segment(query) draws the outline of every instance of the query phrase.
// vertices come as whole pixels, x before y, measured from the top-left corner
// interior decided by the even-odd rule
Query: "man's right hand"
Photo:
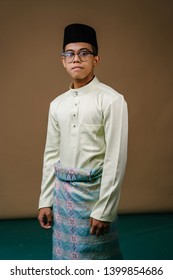
[[[48,229],[52,227],[52,212],[51,208],[47,207],[45,208],[41,208],[39,209],[38,218],[39,222],[42,228],[43,227],[44,229]]]

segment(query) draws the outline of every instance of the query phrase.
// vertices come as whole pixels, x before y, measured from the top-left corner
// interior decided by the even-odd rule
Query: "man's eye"
[[[74,53],[72,52],[68,52],[64,55],[67,57],[73,57],[74,55]]]
[[[84,51],[83,51],[78,54],[81,56],[87,56],[89,53],[90,52]]]

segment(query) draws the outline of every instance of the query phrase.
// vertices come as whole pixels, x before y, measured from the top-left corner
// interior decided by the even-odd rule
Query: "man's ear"
[[[64,67],[65,68],[66,68],[66,64],[64,59],[61,55],[61,61]]]
[[[99,57],[98,55],[94,57],[94,68],[100,61],[100,55]]]

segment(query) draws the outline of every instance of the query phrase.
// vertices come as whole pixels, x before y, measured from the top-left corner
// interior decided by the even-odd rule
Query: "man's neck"
[[[93,77],[89,79],[78,80],[74,80],[72,84],[72,88],[73,88],[75,89],[80,88],[88,84],[93,80],[95,76],[93,74]]]

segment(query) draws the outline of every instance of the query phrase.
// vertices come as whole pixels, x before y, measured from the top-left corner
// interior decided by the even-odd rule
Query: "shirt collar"
[[[93,91],[93,90],[99,82],[100,81],[96,78],[98,77],[94,77],[91,82],[84,86],[76,89],[71,88],[71,84],[70,86],[70,90],[69,88],[71,94],[73,95],[77,95],[80,96],[88,93],[92,91]]]

